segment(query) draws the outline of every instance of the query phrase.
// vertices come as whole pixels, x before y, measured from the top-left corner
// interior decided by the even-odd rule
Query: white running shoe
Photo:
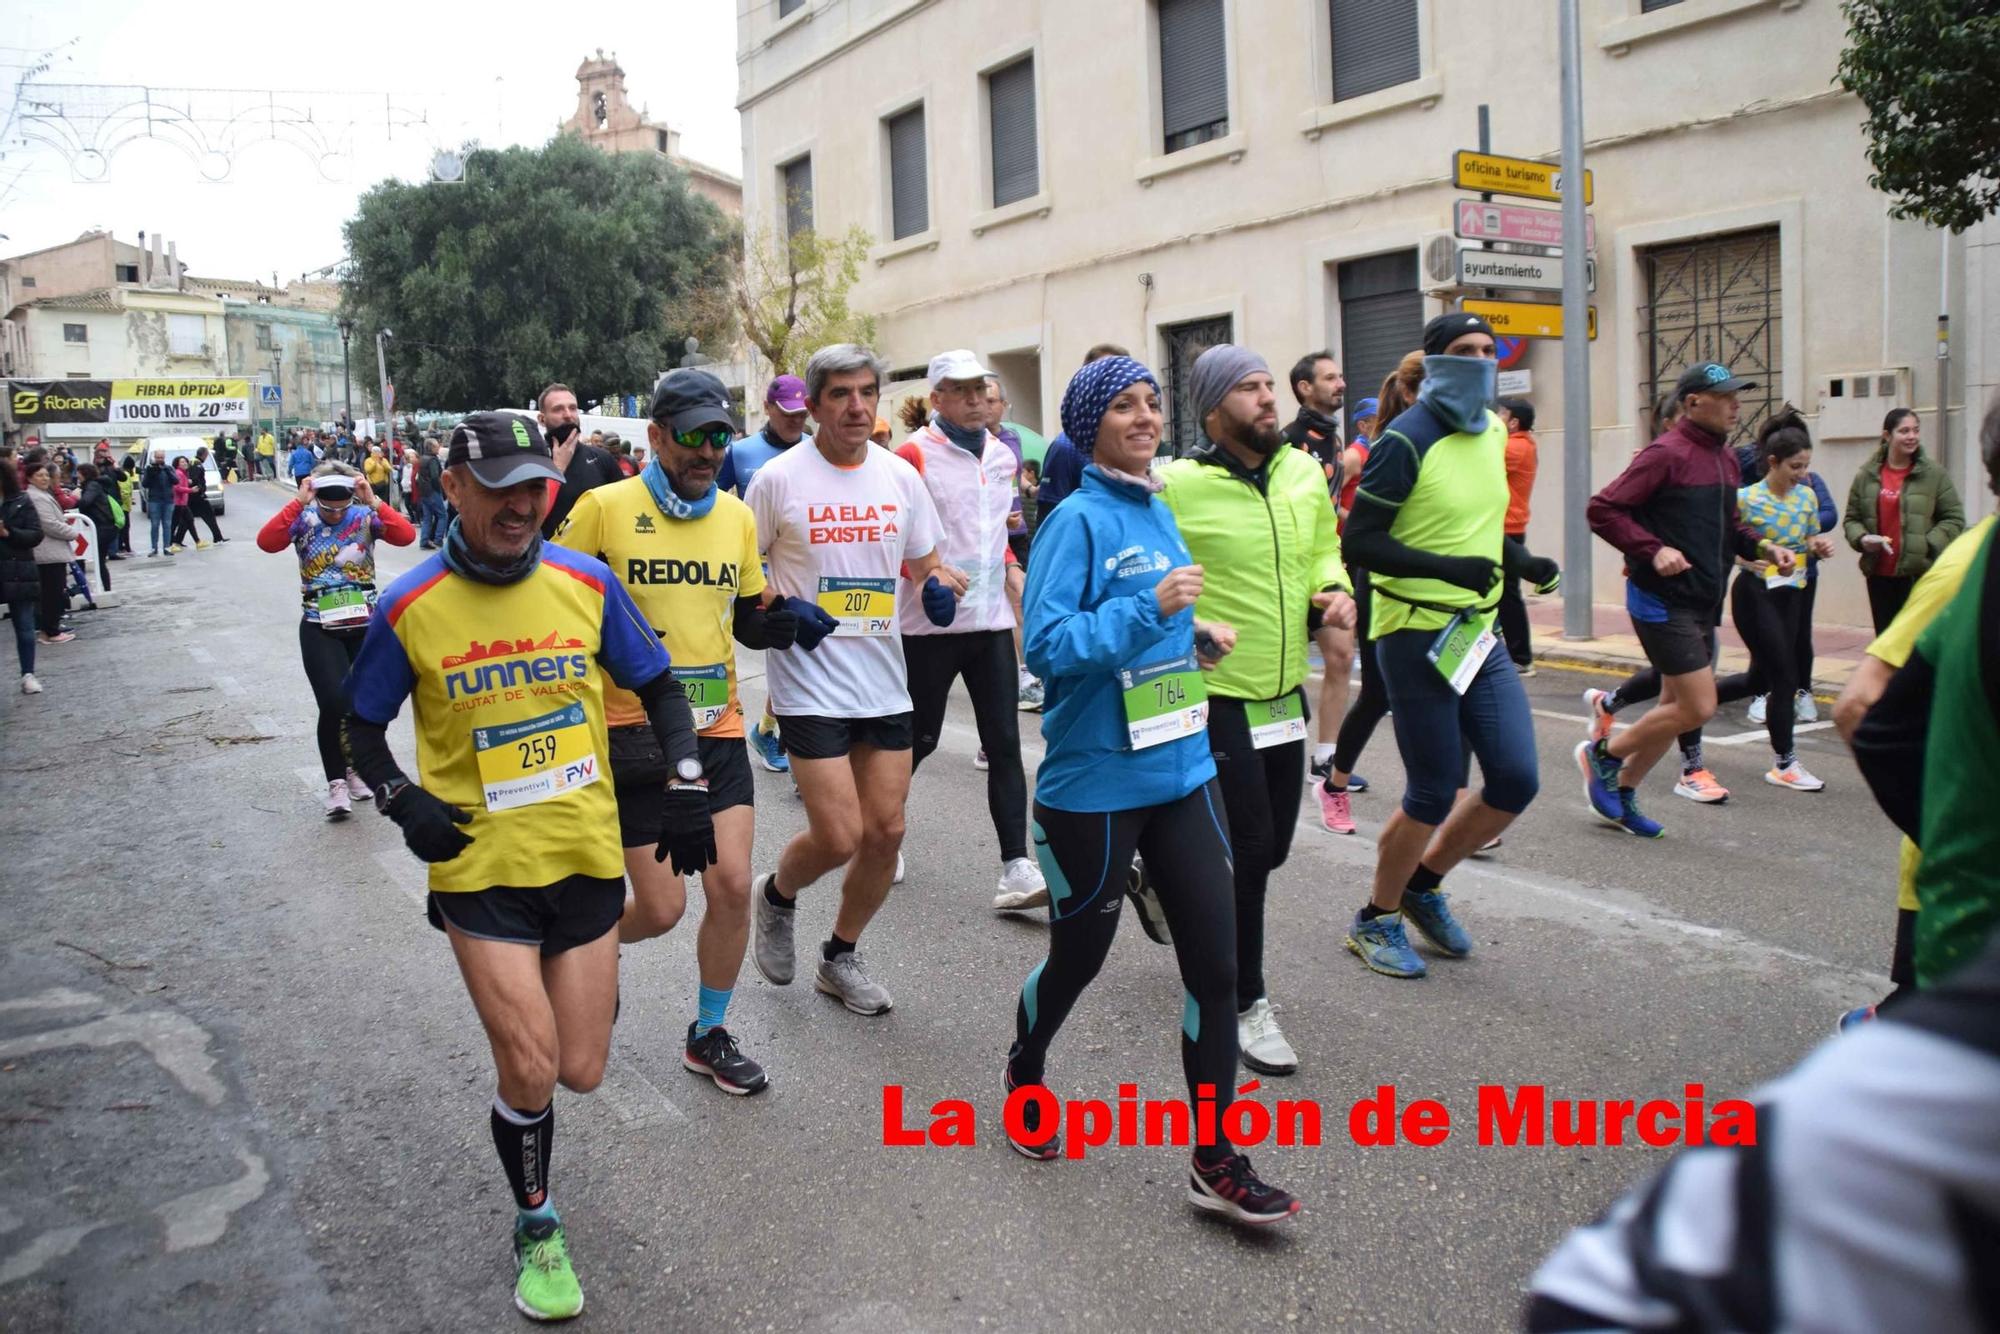
[[[1242,1062],[1252,1070],[1268,1075],[1291,1075],[1298,1069],[1298,1056],[1285,1038],[1275,1018],[1275,1007],[1265,998],[1260,998],[1247,1010],[1238,1014],[1239,1052]]]
[[[357,803],[366,803],[373,799],[372,789],[368,787],[355,771],[351,769],[347,770],[345,780],[350,797]]]
[[[348,785],[345,779],[329,780],[326,801],[326,813],[328,820],[336,822],[346,820],[352,811]]]
[[[1807,723],[1819,721],[1820,715],[1816,699],[1810,691],[1802,689],[1796,693],[1795,717],[1798,722]]]
[[[1767,720],[1767,696],[1760,695],[1752,699],[1748,708],[1748,718],[1751,723],[1757,725],[1764,725]]]
[[[1795,760],[1788,765],[1772,768],[1764,776],[1766,782],[1776,786],[1803,792],[1818,792],[1824,789],[1825,783],[1805,769],[1802,764]]]
[[[1006,862],[993,903],[994,909],[1000,911],[1018,911],[1046,906],[1051,901],[1047,885],[1035,862],[1025,857],[1016,857]]]
[[[23,694],[36,694],[43,693],[43,688],[33,673],[24,673],[21,679],[21,690]]]
[[[981,747],[977,752],[972,766],[978,771],[987,771],[991,768],[985,748]]]
[[[899,851],[897,855],[894,871],[892,877],[892,885],[904,883],[906,875],[906,864],[903,854]]]

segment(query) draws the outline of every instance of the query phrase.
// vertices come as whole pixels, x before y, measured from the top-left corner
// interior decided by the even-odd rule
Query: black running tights
[[[1336,772],[1351,774],[1362,751],[1390,707],[1387,688],[1369,633],[1372,610],[1372,584],[1366,570],[1353,571],[1354,595],[1357,612],[1357,652],[1361,665],[1361,691],[1351,704],[1337,735],[1333,766]]]
[[[341,721],[346,709],[342,686],[345,677],[359,651],[364,636],[359,632],[336,633],[324,629],[316,623],[302,618],[299,631],[301,653],[305,672],[319,710],[316,739],[324,774],[329,781],[344,777],[348,766],[342,746]]]
[[[996,630],[904,636],[903,643],[914,722],[913,771],[938,747],[952,682],[961,675],[965,681],[981,746],[986,750],[989,810],[1003,862],[1026,855],[1027,791],[1020,749],[1018,715],[1019,680],[1010,630]]]
[[[1049,954],[1029,975],[1017,1004],[1017,1035],[1008,1059],[1016,1084],[1042,1083],[1048,1047],[1076,1002],[1102,966],[1115,935],[1134,852],[1142,855],[1170,929],[1184,988],[1181,1055],[1191,1100],[1201,1084],[1211,1085],[1218,1112],[1233,1102],[1237,1057],[1232,876],[1224,800],[1214,780],[1175,801],[1133,810],[1087,813],[1061,811],[1035,803],[1035,849],[1051,894]]]
[[[1262,970],[1266,895],[1269,876],[1286,862],[1296,828],[1303,790],[1305,766],[1304,739],[1255,749],[1243,700],[1211,696],[1208,732],[1227,815],[1234,874],[1236,938],[1236,1001],[1239,1014],[1267,993]]]

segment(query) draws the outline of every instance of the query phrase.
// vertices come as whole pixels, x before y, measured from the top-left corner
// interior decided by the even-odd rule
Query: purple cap
[[[804,382],[798,376],[782,375],[773,380],[767,390],[766,403],[788,413],[803,412],[806,407],[806,390]]]

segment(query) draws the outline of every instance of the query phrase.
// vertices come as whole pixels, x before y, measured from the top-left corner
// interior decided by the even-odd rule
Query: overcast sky
[[[735,55],[736,9],[755,0],[600,0],[577,11],[560,5],[482,7],[364,0],[300,7],[226,0],[168,7],[129,0],[5,0],[7,45],[0,45],[0,106],[15,107],[14,85],[43,52],[58,47],[54,67],[27,85],[86,84],[234,90],[235,98],[204,95],[195,114],[222,117],[246,112],[254,92],[292,93],[335,138],[351,136],[353,155],[336,182],[325,181],[309,156],[286,144],[252,143],[235,156],[222,182],[205,181],[200,166],[179,148],[141,137],[111,155],[103,183],[78,182],[60,150],[24,139],[19,107],[0,147],[0,256],[41,249],[98,226],[134,243],[140,229],[177,242],[180,256],[197,275],[289,280],[342,258],[341,228],[362,191],[385,177],[420,179],[435,148],[475,137],[484,143],[541,145],[576,108],[576,66],[599,46],[618,55],[631,99],[680,132],[683,155],[741,174]],[[427,117],[427,125],[386,135],[385,93],[401,118]],[[71,96],[65,107],[88,110],[88,100]]]

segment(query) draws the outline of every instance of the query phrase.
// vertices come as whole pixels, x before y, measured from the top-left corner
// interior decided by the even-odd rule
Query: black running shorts
[[[539,888],[501,886],[471,892],[429,893],[427,908],[429,923],[442,932],[449,926],[473,938],[536,946],[545,958],[594,941],[615,928],[624,910],[625,892],[623,877],[608,879],[577,875]]]
[[[813,715],[777,715],[784,749],[793,758],[809,760],[845,757],[853,746],[867,746],[887,751],[912,750],[914,741],[913,711],[875,717],[848,718]]]
[[[741,736],[721,737],[698,736],[699,755],[709,787],[709,807],[712,815],[735,806],[754,806],[755,784],[746,747]],[[651,848],[661,840],[665,790],[664,781],[631,784],[615,783],[622,847],[629,848]],[[614,783],[620,775],[614,759]]]

